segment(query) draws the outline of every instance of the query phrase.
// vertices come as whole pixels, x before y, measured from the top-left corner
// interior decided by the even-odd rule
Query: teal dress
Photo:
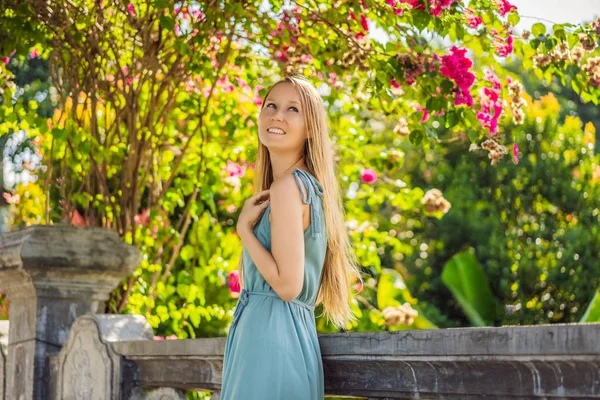
[[[283,301],[263,278],[246,249],[243,249],[243,270],[244,288],[240,293],[226,342],[223,366],[221,400],[324,400],[324,379],[321,353],[315,324],[314,307],[320,286],[327,245],[327,239],[322,200],[323,190],[316,178],[307,172],[296,168],[293,172],[301,192],[303,204],[310,204],[310,225],[304,232],[305,250],[305,267],[303,288],[298,297],[290,302]],[[270,204],[253,230],[255,235],[267,250],[271,252],[271,235],[269,218]]]

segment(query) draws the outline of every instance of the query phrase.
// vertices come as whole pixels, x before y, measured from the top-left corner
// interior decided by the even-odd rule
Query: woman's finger
[[[270,189],[266,189],[268,190],[264,190],[253,195],[255,196],[252,197],[258,198],[268,193],[269,191],[270,193]]]

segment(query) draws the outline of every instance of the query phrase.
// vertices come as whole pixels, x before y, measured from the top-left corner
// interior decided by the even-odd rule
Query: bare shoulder
[[[302,194],[295,177],[293,174],[288,174],[273,182],[270,188],[270,200],[272,213],[284,215],[288,217],[299,211],[303,217],[308,217],[309,205],[302,203]],[[303,218],[304,225],[306,227],[309,218]],[[269,215],[269,221],[271,221],[271,215]]]
[[[293,174],[288,174],[278,179],[271,184],[270,191],[271,200],[273,200],[273,196],[278,197],[285,197],[289,199],[293,196],[297,196],[300,192],[300,191],[297,185],[296,180]]]

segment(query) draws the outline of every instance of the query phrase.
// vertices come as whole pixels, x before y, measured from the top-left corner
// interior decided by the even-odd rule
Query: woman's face
[[[289,151],[295,152],[302,148],[307,137],[304,116],[304,112],[300,101],[300,97],[292,83],[286,82],[282,82],[274,87],[265,100],[264,105],[260,112],[258,121],[259,141],[270,150]],[[276,128],[281,129],[273,132],[269,131]]]

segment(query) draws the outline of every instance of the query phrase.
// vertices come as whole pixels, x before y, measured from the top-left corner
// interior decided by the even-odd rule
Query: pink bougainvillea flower
[[[518,153],[519,149],[517,144],[515,142],[513,145],[513,160],[515,164],[518,164],[519,162]]]
[[[446,9],[451,6],[451,4],[456,0],[429,0],[431,6],[430,10],[431,14],[437,17],[439,17],[444,9]]]
[[[501,83],[500,79],[496,76],[492,70],[488,69],[487,68],[484,72],[484,79],[487,81],[492,83],[492,89],[497,92],[501,92]]]
[[[229,289],[231,293],[239,293],[241,290],[239,279],[239,274],[238,270],[235,270],[229,273]]]
[[[227,205],[227,210],[229,213],[233,213],[237,210],[236,209],[235,205],[231,204],[228,207]]]
[[[498,12],[499,12],[501,16],[505,16],[508,13],[513,10],[517,10],[517,7],[509,3],[509,1],[505,0],[495,0],[495,2],[497,6]]]
[[[4,57],[3,60],[4,64],[7,65],[8,65],[9,61],[10,61],[10,57]]]
[[[129,3],[127,6],[128,10],[131,15],[136,15],[135,9],[132,3]]]
[[[361,170],[361,180],[365,183],[374,183],[377,179],[377,173],[372,169],[368,168]]]
[[[468,70],[473,64],[471,60],[465,56],[467,49],[460,49],[455,46],[451,47],[451,55],[443,55],[440,70],[441,74],[451,79],[456,83],[457,87],[455,91],[455,105],[465,104],[469,106],[473,106],[473,99],[470,90],[475,80],[475,74]]]
[[[403,12],[403,9],[399,7],[400,2],[397,0],[386,0],[386,3],[394,10],[394,14],[397,16],[402,16]]]
[[[400,88],[401,86],[402,85],[398,84],[396,80],[394,79],[396,78],[391,78],[390,83],[390,85],[394,88]]]
[[[360,15],[361,23],[361,24],[364,30],[367,31],[369,30],[369,27],[367,18],[362,14]]]
[[[39,54],[36,48],[34,47],[30,53],[29,55],[31,59],[35,59],[34,58],[38,57]]]
[[[228,160],[226,168],[226,171],[229,177],[240,177],[244,176],[246,169],[246,167],[237,163],[235,163],[230,160]]]
[[[506,39],[495,42],[496,48],[496,53],[498,56],[505,57],[509,56],[513,51],[513,37],[509,35]]]
[[[255,96],[253,100],[253,101],[256,105],[261,106],[263,102],[259,94],[259,91],[265,87],[262,85],[257,85],[254,89]]]
[[[469,26],[474,29],[478,27],[479,25],[483,23],[483,21],[481,17],[475,15],[475,11],[469,8],[465,8],[467,18]]]
[[[75,226],[77,227],[81,227],[85,226],[85,222],[83,218],[79,213],[77,210],[75,210],[72,216],[70,223]]]
[[[140,224],[144,225],[150,222],[149,211],[148,207],[141,212],[141,213],[134,216],[134,220],[136,224]]]
[[[477,114],[477,119],[479,120],[483,127],[488,129],[492,135],[497,133],[498,127],[498,122],[503,110],[503,100],[501,97],[501,92],[502,90],[500,81],[496,75],[490,70],[486,70],[484,74],[484,79],[487,81],[492,83],[492,88],[486,87],[482,87],[479,91],[479,95],[481,110]]]
[[[429,119],[430,115],[427,109],[422,107],[419,105],[418,104],[415,108],[416,111],[423,111],[423,116],[420,122],[425,122]]]

